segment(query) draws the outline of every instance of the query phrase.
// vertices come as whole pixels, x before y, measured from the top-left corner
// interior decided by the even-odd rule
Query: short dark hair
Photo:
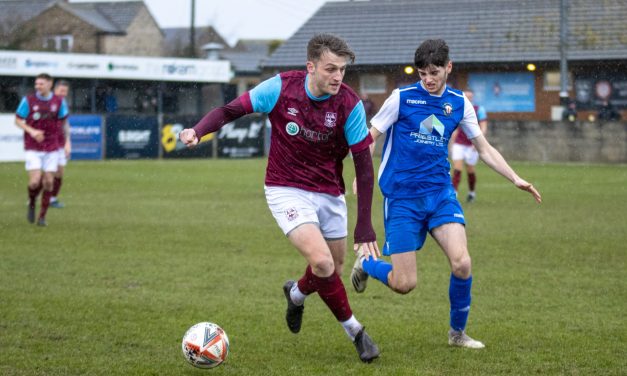
[[[69,88],[70,86],[69,81],[62,79],[56,81],[54,86],[55,88],[60,86],[64,86]]]
[[[309,42],[307,48],[307,57],[308,61],[318,61],[325,51],[329,51],[339,56],[349,58],[351,63],[355,61],[355,55],[345,40],[332,34],[322,33],[314,36]]]
[[[34,78],[37,79],[44,79],[49,81],[53,81],[53,77],[46,73],[40,73]]]
[[[445,67],[449,60],[449,47],[443,39],[430,39],[425,41],[416,49],[414,61],[416,68],[425,68],[431,65]]]

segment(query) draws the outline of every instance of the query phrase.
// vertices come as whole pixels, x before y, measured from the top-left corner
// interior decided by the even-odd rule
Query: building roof
[[[235,72],[239,74],[257,74],[261,73],[261,67],[264,61],[268,58],[271,40],[240,40],[233,49],[222,51],[220,54],[223,58],[230,61]]]
[[[12,31],[16,27],[23,22],[32,18],[39,14],[44,10],[52,3],[55,1],[51,0],[20,0],[16,1],[12,0],[0,0],[0,25],[2,25],[3,32],[8,33]]]
[[[356,54],[356,65],[395,65],[412,63],[415,49],[424,39],[441,38],[446,40],[451,50],[451,60],[465,63],[527,61],[558,61],[560,57],[559,43],[560,27],[560,0],[468,0],[461,2],[454,0],[429,1],[423,0],[371,0],[367,1],[327,2],[285,43],[264,63],[265,67],[287,67],[302,66],[306,58],[306,44],[313,35],[324,32],[336,34],[346,39]],[[627,59],[627,3],[623,0],[606,0],[600,1],[570,0],[568,60],[592,60]]]
[[[100,30],[107,33],[124,33],[136,16],[141,8],[145,6],[142,0],[115,2],[91,2],[71,3],[61,0],[23,0],[19,1],[7,0],[0,0],[0,23],[5,24],[10,24],[14,27],[38,15],[47,9],[54,6],[59,6],[70,13]]]

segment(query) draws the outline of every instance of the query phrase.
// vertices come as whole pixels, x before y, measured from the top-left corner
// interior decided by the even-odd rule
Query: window
[[[71,52],[73,44],[73,35],[51,35],[53,36],[48,36],[44,38],[43,48],[49,51],[64,52]]]
[[[561,88],[561,75],[559,71],[548,71],[544,73],[543,82],[543,89],[546,91],[559,91]],[[573,76],[569,75],[569,80],[567,90],[572,90],[572,77]]]
[[[386,76],[381,74],[365,74],[360,76],[360,89],[361,93],[374,94],[387,94],[387,83]]]

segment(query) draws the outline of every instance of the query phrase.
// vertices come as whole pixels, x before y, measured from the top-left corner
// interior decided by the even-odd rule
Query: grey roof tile
[[[357,54],[356,65],[391,65],[412,63],[414,50],[425,38],[445,38],[451,49],[451,59],[457,62],[502,62],[528,60],[545,61],[558,61],[560,56],[559,47],[559,0],[467,0],[463,2],[451,0],[436,1],[410,0],[373,0],[369,1],[328,2],[315,14],[264,63],[266,67],[302,66],[306,56],[306,44],[314,34],[324,32],[334,33],[345,38]],[[570,32],[568,57],[572,60],[627,59],[627,0],[602,0],[598,1],[570,0],[569,24]]]

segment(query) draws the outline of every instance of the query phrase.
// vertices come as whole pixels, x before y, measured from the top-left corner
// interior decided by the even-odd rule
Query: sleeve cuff
[[[350,146],[350,149],[352,153],[357,153],[366,149],[370,146],[369,145],[373,143],[373,140],[369,132],[368,132],[366,137],[361,141],[355,144]]]

